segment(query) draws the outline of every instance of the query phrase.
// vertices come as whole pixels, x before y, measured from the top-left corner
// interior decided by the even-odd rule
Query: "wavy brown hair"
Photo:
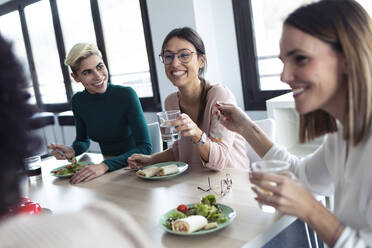
[[[31,128],[31,118],[33,111],[27,103],[30,95],[24,91],[27,82],[24,75],[23,69],[13,53],[11,45],[0,34],[0,128],[0,218],[8,212],[9,208],[18,202],[21,195],[20,184],[22,179],[25,175],[25,169],[24,158],[29,156],[39,147],[39,140],[31,136],[29,131]]]
[[[290,25],[327,43],[335,50],[343,54],[347,64],[347,75],[345,75],[345,81],[347,86],[346,117],[346,124],[343,128],[343,137],[350,144],[355,146],[366,137],[370,127],[372,112],[372,21],[368,14],[359,3],[353,0],[324,0],[300,7],[288,16],[284,22],[285,25]],[[326,133],[337,131],[337,127],[335,118],[324,111],[320,110],[315,111],[300,116],[300,124],[299,137],[301,143],[307,142]]]

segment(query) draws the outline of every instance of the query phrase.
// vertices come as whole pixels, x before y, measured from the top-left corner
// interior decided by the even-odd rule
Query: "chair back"
[[[35,113],[31,118],[31,124],[30,122],[31,131],[30,131],[32,135],[39,137],[41,143],[40,147],[31,155],[37,155],[46,156],[50,155],[49,151],[47,148],[48,145],[57,141],[56,134],[55,124],[56,124],[54,113],[48,112],[38,112],[40,113]]]
[[[274,143],[275,137],[275,129],[274,120],[269,118],[267,119],[266,119],[254,121],[265,133]],[[250,146],[247,141],[246,146],[247,144],[247,155],[250,160],[251,164],[252,163],[261,159],[251,146]]]
[[[58,114],[57,117],[58,122],[61,132],[62,140],[62,144],[69,145],[71,145],[74,141],[76,137],[76,130],[75,125],[74,116],[72,111],[66,111]],[[100,147],[98,143],[92,140],[90,140],[90,145],[88,151],[89,152],[97,153],[101,153],[101,151]]]
[[[152,153],[156,153],[161,152],[163,151],[163,147],[162,142],[160,129],[159,124],[158,122],[155,122],[147,124],[151,139],[152,147]]]

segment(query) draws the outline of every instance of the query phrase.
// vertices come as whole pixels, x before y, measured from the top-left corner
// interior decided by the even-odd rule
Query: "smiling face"
[[[347,86],[345,82],[346,63],[341,53],[336,51],[328,44],[290,25],[284,25],[280,45],[280,58],[283,62],[283,70],[281,76],[281,81],[285,82],[292,88],[297,110],[301,115],[319,109],[325,110],[336,118],[343,115],[345,109]]]
[[[169,52],[175,54],[173,61],[169,64],[165,64],[165,71],[168,78],[176,87],[181,88],[194,83],[199,83],[198,74],[200,68],[204,67],[204,56],[198,55],[195,48],[193,44],[183,39],[177,38],[179,37],[174,37],[169,40],[164,48],[163,53],[164,54]],[[177,53],[186,49],[192,52],[192,56],[190,61],[186,63],[181,63],[177,56]]]
[[[108,76],[108,72],[104,63],[101,57],[97,55],[92,55],[87,58],[81,61],[79,68],[76,72],[71,74],[76,82],[81,82],[87,91],[91,94],[97,94],[95,93],[101,94],[106,92],[107,86]]]

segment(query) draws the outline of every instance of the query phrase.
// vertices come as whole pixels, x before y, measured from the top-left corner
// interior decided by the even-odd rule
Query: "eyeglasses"
[[[211,187],[210,177],[208,177],[208,188],[206,188],[206,189],[199,186],[196,188],[205,192],[210,192],[210,191],[221,197],[224,196],[231,190],[232,186],[232,179],[230,175],[231,174],[226,174],[226,176],[224,179],[220,180],[220,189],[219,193]]]
[[[190,62],[191,59],[193,54],[196,53],[188,49],[183,49],[175,53],[171,53],[173,52],[166,51],[159,55],[160,61],[165,64],[168,65],[172,63],[175,57],[176,56],[181,63],[185,64],[189,62]]]

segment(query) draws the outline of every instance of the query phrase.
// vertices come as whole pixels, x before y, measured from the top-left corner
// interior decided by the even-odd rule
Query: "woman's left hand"
[[[304,221],[308,220],[312,213],[314,204],[318,204],[317,200],[312,195],[299,181],[292,179],[287,175],[283,174],[278,175],[258,172],[252,172],[250,175],[250,181],[261,189],[272,192],[272,194],[265,193],[256,187],[252,187],[252,190],[257,194],[257,198],[255,198],[259,203],[272,206],[284,213],[295,216]]]
[[[183,113],[182,113],[179,119],[171,121],[169,124],[176,127],[176,131],[180,131],[182,136],[191,136],[194,143],[198,142],[200,140],[202,133],[201,129],[199,128],[187,114]]]
[[[102,175],[106,173],[109,169],[107,165],[103,163],[99,163],[101,164],[92,164],[94,165],[85,166],[80,170],[76,172],[70,180],[70,183],[74,184],[82,182],[86,182],[91,180]]]

